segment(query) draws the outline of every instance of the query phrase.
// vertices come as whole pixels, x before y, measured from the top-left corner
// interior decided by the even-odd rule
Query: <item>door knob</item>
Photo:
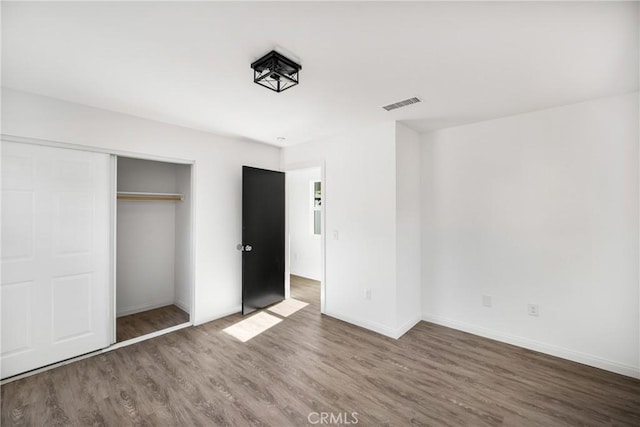
[[[250,245],[246,245],[238,244],[236,248],[238,249],[236,250],[248,252],[252,251],[252,246]]]
[[[250,252],[252,250],[252,246],[250,245],[245,245],[244,250],[246,252]]]

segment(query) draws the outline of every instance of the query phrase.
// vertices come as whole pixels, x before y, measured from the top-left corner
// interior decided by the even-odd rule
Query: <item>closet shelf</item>
[[[117,200],[142,201],[182,201],[184,198],[183,194],[175,193],[162,193],[140,192],[117,192]]]

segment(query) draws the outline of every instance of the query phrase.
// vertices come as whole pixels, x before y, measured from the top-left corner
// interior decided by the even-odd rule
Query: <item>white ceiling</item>
[[[638,90],[639,15],[637,2],[406,3],[334,3],[152,2],[58,3],[2,2],[2,82],[3,86],[198,129],[285,146],[329,136],[359,125],[386,120],[400,120],[421,132]],[[250,63],[274,48],[301,62],[300,85],[278,95],[253,83]],[[381,106],[413,96],[420,96],[424,102],[391,112],[382,111]]]

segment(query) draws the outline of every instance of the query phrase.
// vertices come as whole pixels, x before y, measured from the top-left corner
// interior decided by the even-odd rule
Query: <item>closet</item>
[[[78,146],[23,138],[3,137],[1,163],[2,181],[0,312],[1,316],[0,375],[2,379],[109,347],[117,343],[171,328],[190,325],[193,301],[192,164],[138,159]]]
[[[117,158],[116,267],[116,343],[189,322],[191,310],[191,214],[190,210],[191,188],[191,165],[180,164],[123,157]]]

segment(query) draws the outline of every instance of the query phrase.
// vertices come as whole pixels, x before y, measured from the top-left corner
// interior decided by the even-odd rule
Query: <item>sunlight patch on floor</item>
[[[275,305],[268,308],[267,310],[271,312],[279,315],[283,317],[287,317],[305,307],[309,304],[295,299],[290,298],[283,301]]]
[[[244,319],[225,329],[222,331],[234,337],[242,342],[246,342],[256,336],[282,321],[283,320],[264,312],[261,312],[248,318]]]

